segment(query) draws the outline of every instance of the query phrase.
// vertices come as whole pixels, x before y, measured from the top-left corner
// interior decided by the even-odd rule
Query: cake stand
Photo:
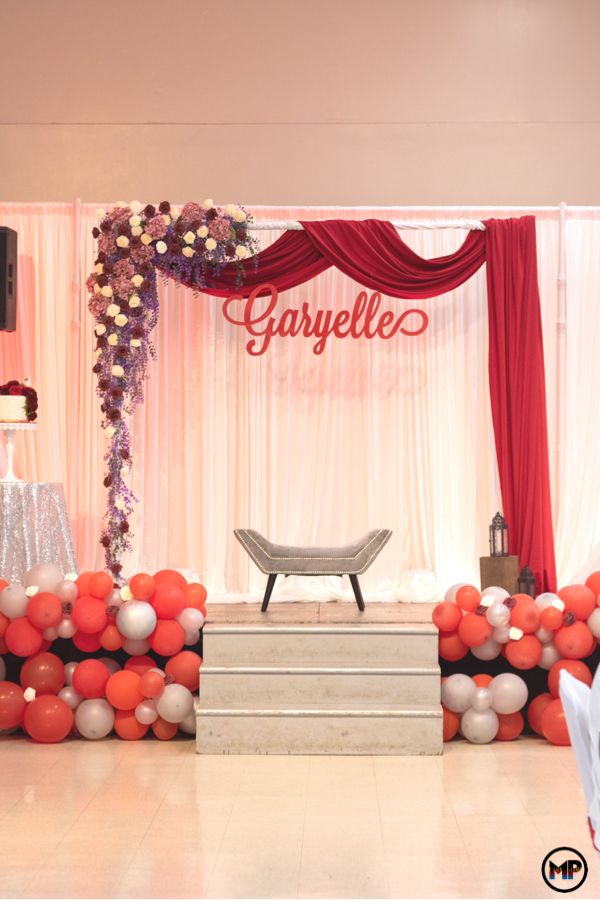
[[[22,479],[17,478],[14,472],[13,463],[15,452],[14,440],[17,431],[34,431],[39,426],[34,423],[22,423],[0,422],[0,431],[4,431],[6,436],[6,449],[8,466],[7,471],[4,477],[0,479],[0,483],[17,482],[21,482]]]

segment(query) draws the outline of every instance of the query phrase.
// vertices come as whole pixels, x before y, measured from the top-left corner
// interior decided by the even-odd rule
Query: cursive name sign
[[[412,308],[396,314],[390,310],[380,311],[382,301],[380,292],[367,293],[363,290],[357,295],[352,310],[312,309],[307,301],[303,302],[301,308],[285,308],[277,314],[278,290],[273,284],[263,284],[255,288],[247,299],[239,295],[231,295],[224,301],[223,314],[228,322],[246,329],[251,338],[246,345],[247,353],[258,357],[266,352],[273,337],[294,337],[299,335],[316,339],[313,348],[313,353],[319,355],[323,352],[329,337],[344,338],[391,339],[399,333],[406,336],[415,337],[423,333],[429,325],[429,318],[424,311]],[[269,298],[265,307],[262,302]]]

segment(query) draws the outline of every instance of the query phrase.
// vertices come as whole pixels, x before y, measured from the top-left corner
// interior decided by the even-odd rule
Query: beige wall
[[[204,198],[260,204],[557,204],[600,204],[600,0],[231,0],[227,3],[187,0],[0,0],[0,200],[87,200]]]

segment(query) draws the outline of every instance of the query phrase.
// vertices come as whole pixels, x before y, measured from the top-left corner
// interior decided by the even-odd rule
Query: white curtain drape
[[[233,537],[234,526],[254,526],[275,541],[294,543],[342,543],[373,527],[392,527],[394,537],[363,581],[367,596],[429,601],[454,581],[478,581],[478,556],[487,553],[487,527],[500,502],[490,410],[487,365],[487,299],[484,269],[452,294],[421,302],[384,299],[383,309],[424,308],[430,317],[429,329],[418,338],[398,336],[393,341],[330,339],[323,355],[314,356],[310,339],[275,338],[266,354],[255,359],[245,352],[246,333],[223,320],[220,301],[170,284],[160,287],[161,317],[155,336],[158,354],[150,369],[145,402],[132,422],[136,457],[132,486],[140,499],[132,524],[137,539],[126,570],[154,570],[167,565],[196,570],[213,596],[259,594],[265,582]],[[28,205],[0,204],[0,222],[19,230],[19,329],[15,335],[0,334],[0,380],[29,375],[40,393],[40,427],[35,436],[22,437],[18,450],[22,470],[32,479],[64,481],[81,567],[101,567],[103,557],[98,542],[103,508],[102,467],[103,441],[92,369],[93,336],[84,283],[94,259],[93,207],[64,204]],[[599,426],[593,403],[600,388],[600,365],[597,360],[598,317],[594,317],[600,270],[595,254],[600,218],[572,210],[568,222],[568,304],[567,411],[559,429],[556,356],[558,211],[536,211],[546,364],[552,487],[556,511],[559,578],[562,583],[584,570],[600,540],[596,483],[600,469],[594,458]],[[458,211],[259,208],[256,218],[485,218],[495,214],[468,208]],[[333,269],[280,298],[280,308],[297,306],[305,299],[315,308],[351,308],[360,287]],[[465,231],[402,231],[402,238],[421,255],[431,257],[453,252],[465,236]],[[338,579],[283,584],[281,597],[349,595]],[[279,232],[259,232],[262,247],[276,238]],[[497,216],[522,215],[527,211],[501,209]]]

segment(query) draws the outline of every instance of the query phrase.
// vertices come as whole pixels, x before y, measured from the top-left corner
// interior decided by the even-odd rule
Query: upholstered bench
[[[364,602],[357,576],[364,573],[381,551],[393,533],[385,528],[371,531],[361,538],[347,545],[339,547],[299,547],[276,544],[269,541],[256,531],[251,529],[235,529],[234,533],[239,541],[262,572],[269,576],[262,605],[262,612],[266,612],[277,575],[298,575],[321,576],[328,575],[349,576],[359,610],[364,611]]]

